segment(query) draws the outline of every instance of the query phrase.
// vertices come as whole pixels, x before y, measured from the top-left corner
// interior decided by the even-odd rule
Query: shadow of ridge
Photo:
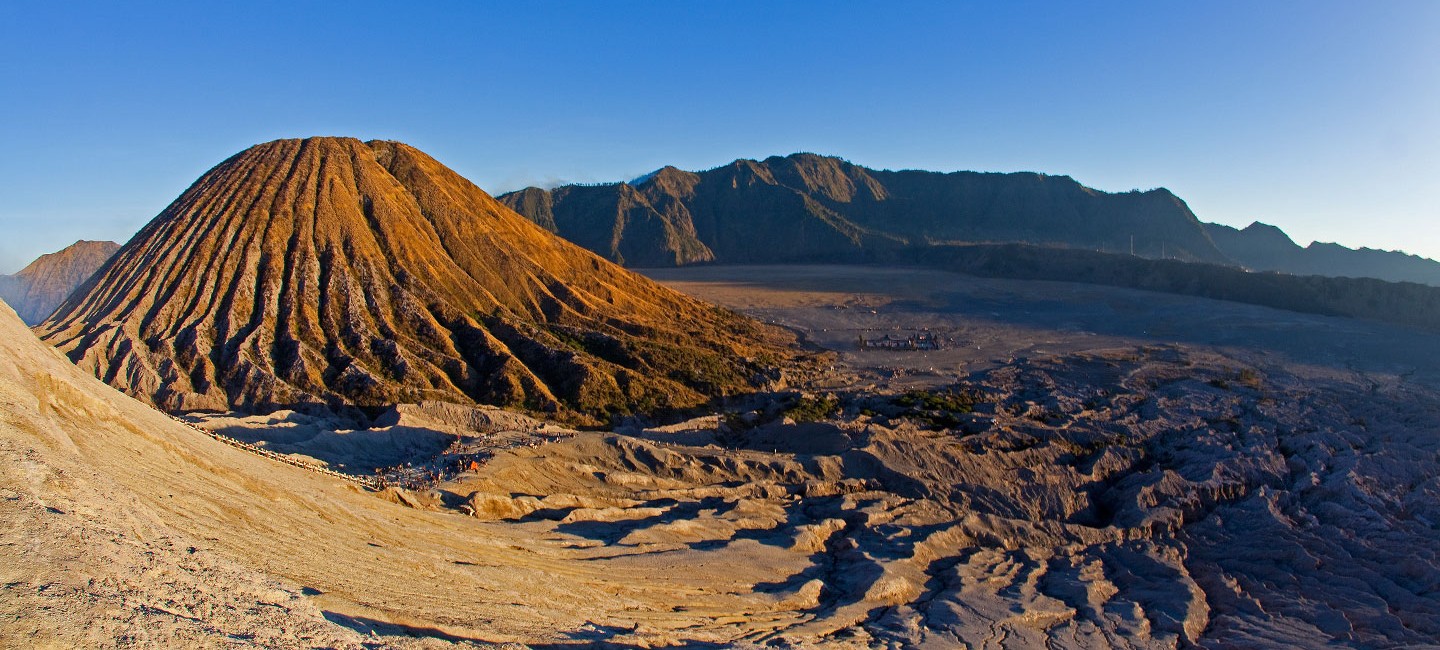
[[[613,544],[632,532],[659,525],[672,523],[681,519],[693,519],[703,510],[711,509],[716,510],[734,508],[733,504],[726,504],[722,497],[704,497],[696,501],[678,501],[674,499],[660,499],[644,503],[645,507],[656,504],[670,505],[669,509],[662,513],[648,517],[610,521],[580,521],[560,524],[554,529],[558,532]]]
[[[758,593],[777,594],[797,592],[803,585],[814,579],[823,577],[825,573],[824,568],[818,564],[812,564],[782,579],[773,581],[754,583],[753,590]],[[823,557],[824,553],[816,553],[811,556],[813,561]]]
[[[365,617],[349,616],[326,610],[322,614],[326,620],[364,635],[389,636],[401,636],[415,638],[432,638],[454,643],[470,644],[475,643],[491,644],[498,643],[477,637],[458,636],[439,629],[398,624]]]
[[[648,644],[642,645],[622,643],[607,639],[603,640],[586,639],[569,642],[539,643],[530,643],[525,646],[534,650],[569,650],[594,648],[601,649],[640,650],[640,649],[661,648],[685,650],[707,650],[729,648],[735,647],[734,645],[700,641],[682,641],[672,644],[658,645]]]

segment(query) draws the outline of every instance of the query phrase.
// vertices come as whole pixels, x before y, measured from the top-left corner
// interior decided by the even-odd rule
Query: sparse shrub
[[[917,410],[928,411],[944,411],[952,413],[965,414],[973,412],[977,397],[971,392],[967,390],[958,391],[950,390],[934,392],[919,390],[912,390],[897,398],[896,404]]]
[[[904,415],[929,425],[934,428],[946,429],[955,428],[963,423],[961,415],[972,413],[979,399],[978,395],[972,391],[948,389],[941,391],[912,390],[894,399],[895,404],[906,408]]]
[[[840,403],[838,398],[829,395],[813,398],[803,396],[797,399],[795,403],[784,411],[784,415],[798,422],[812,422],[822,420],[832,415],[838,410]]]
[[[582,353],[586,352],[584,341],[568,332],[561,330],[552,330],[551,332],[562,345],[571,350]]]

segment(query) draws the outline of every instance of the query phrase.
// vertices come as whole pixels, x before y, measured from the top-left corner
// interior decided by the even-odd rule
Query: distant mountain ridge
[[[1275,271],[1297,275],[1316,275],[1376,278],[1391,281],[1401,281],[1440,286],[1440,262],[1396,251],[1384,251],[1367,248],[1353,249],[1332,243],[1314,242],[1303,248],[1277,227],[1256,221],[1242,230],[1219,224],[1206,224],[1206,229],[1217,246],[1231,258],[1248,269],[1260,271]]]
[[[1111,194],[1089,188],[1068,177],[1029,173],[934,172],[873,170],[833,157],[804,153],[756,161],[743,159],[703,172],[688,172],[667,166],[632,183],[597,186],[565,186],[549,191],[533,187],[497,197],[537,223],[610,259],[632,266],[679,265],[711,261],[725,263],[836,260],[859,250],[945,242],[1022,242],[1122,252],[1133,250],[1139,255],[1228,264],[1186,204],[1166,189]]]
[[[57,252],[43,255],[14,275],[0,275],[0,299],[11,305],[27,325],[36,325],[51,313],[76,289],[99,270],[121,246],[117,243],[106,241],[87,241],[81,240]]]
[[[1014,243],[1079,249],[1315,275],[1365,277],[1440,285],[1440,263],[1412,256],[1321,244],[1302,250],[1285,236],[1241,231],[1200,221],[1182,199],[1165,189],[1111,193],[1089,188],[1069,177],[1030,173],[935,172],[874,170],[834,157],[802,153],[760,161],[745,159],[698,173],[667,166],[627,183],[561,186],[550,190],[529,187],[496,198],[543,227],[619,263],[636,268],[701,263],[845,262],[861,253],[919,245],[966,243]]]
[[[300,406],[377,407],[428,400],[485,403],[553,413],[571,421],[605,423],[612,415],[693,406],[764,383],[793,350],[784,334],[653,283],[554,236],[501,205],[470,182],[418,150],[401,143],[340,138],[312,138],[259,144],[215,166],[138,233],[93,280],[36,329],[43,339],[116,387],[167,410],[270,410]]]

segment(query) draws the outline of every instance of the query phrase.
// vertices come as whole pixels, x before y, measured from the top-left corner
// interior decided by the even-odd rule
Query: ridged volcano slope
[[[595,420],[611,414],[701,403],[711,396],[743,390],[791,355],[786,336],[648,281],[562,240],[507,209],[464,178],[411,146],[393,142],[314,138],[270,142],[242,152],[208,172],[129,242],[110,262],[36,330],[44,339],[113,385],[168,410],[225,409],[259,410],[310,403],[369,406],[433,399],[518,406]]]

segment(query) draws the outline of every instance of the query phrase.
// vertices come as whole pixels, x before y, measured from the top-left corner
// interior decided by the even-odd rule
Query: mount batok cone
[[[555,413],[576,421],[598,422],[617,414],[690,406],[766,382],[795,354],[790,336],[652,283],[553,235],[513,212],[458,174],[407,144],[339,138],[311,138],[258,144],[213,168],[135,236],[93,279],[36,329],[42,338],[105,381],[165,410],[261,410],[315,404],[364,407],[431,400],[486,403]]]

